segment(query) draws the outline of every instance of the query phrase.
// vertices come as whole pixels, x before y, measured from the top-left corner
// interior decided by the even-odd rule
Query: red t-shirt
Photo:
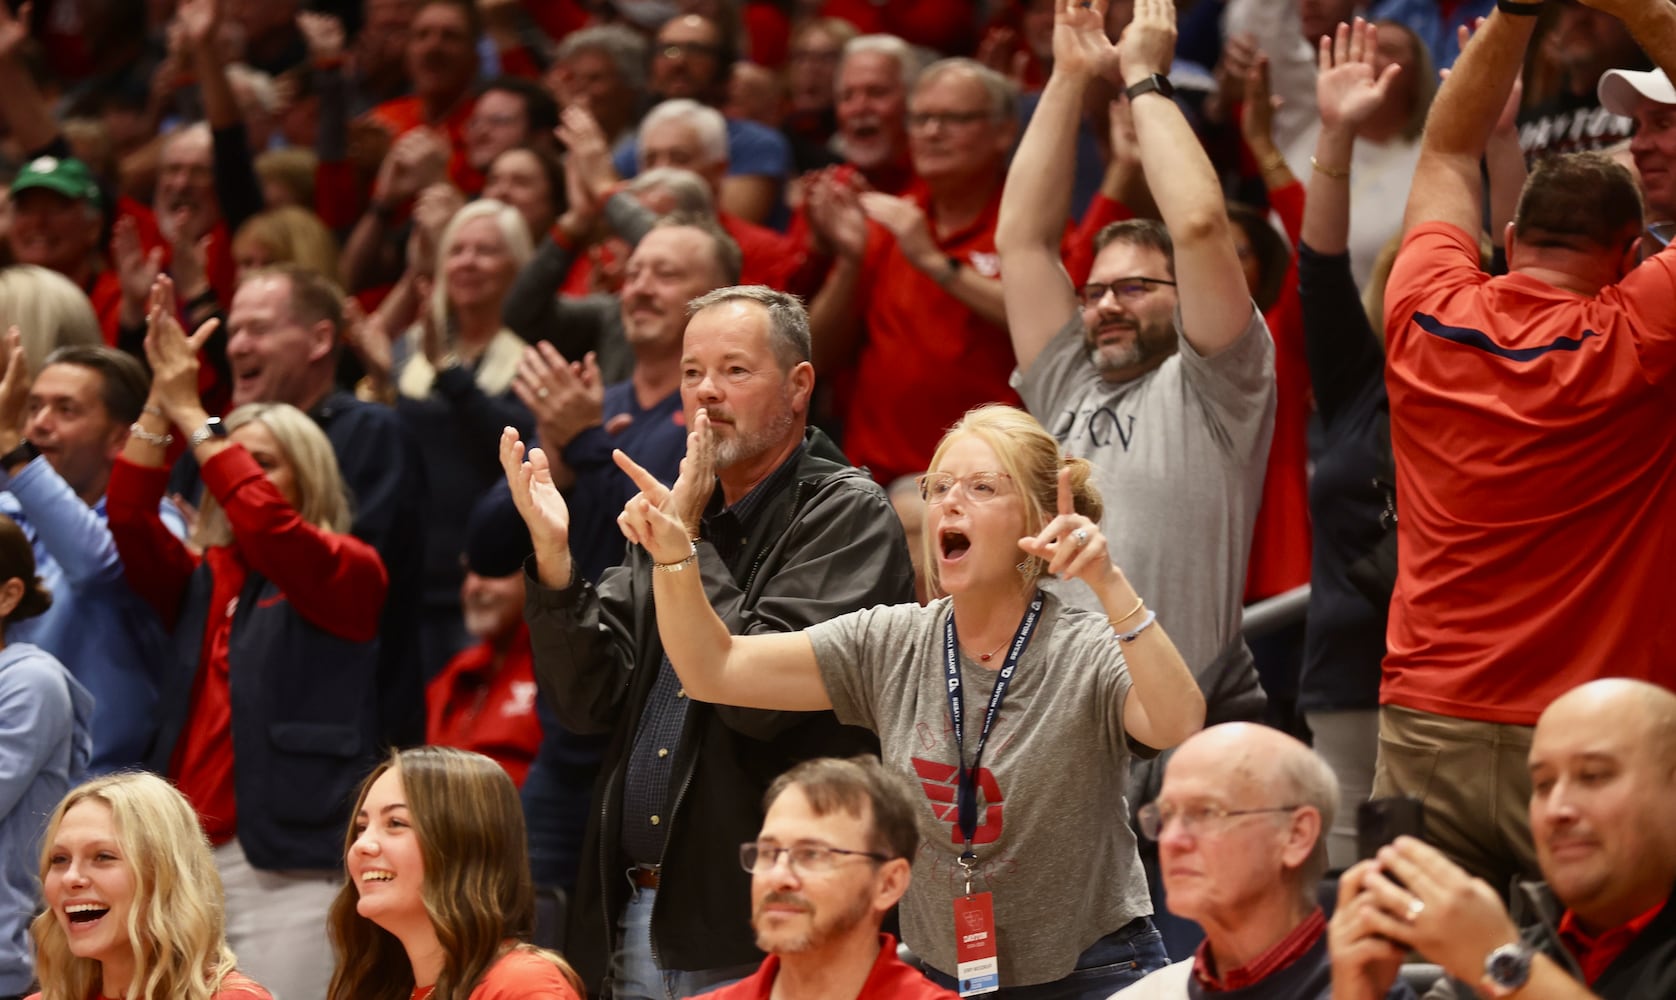
[[[441,122],[433,124],[447,134],[451,148],[448,172],[450,182],[469,197],[482,191],[484,177],[470,166],[467,160],[465,133],[467,122],[475,106],[475,98],[464,98]],[[409,95],[384,102],[367,113],[368,118],[383,125],[394,139],[416,128],[430,124],[425,118],[423,101],[418,97]]]
[[[234,971],[223,978],[220,989],[212,995],[212,1000],[273,1000],[272,996],[265,988],[241,973]],[[40,1000],[41,993],[33,993],[25,1000]],[[113,1000],[105,997],[101,993],[101,1000]]]
[[[1024,405],[1008,383],[1016,361],[1007,328],[984,320],[912,265],[884,227],[871,222],[857,293],[864,333],[856,366],[856,379],[846,404],[845,449],[852,463],[867,467],[877,481],[887,484],[900,476],[923,472],[946,429],[973,407],[991,402]],[[971,226],[937,240],[941,252],[986,278],[1000,277],[1000,258],[994,243],[1001,189],[998,184],[990,203]],[[932,229],[928,196],[913,198],[926,213]]]
[[[871,971],[857,996],[857,1000],[955,1000],[959,995],[937,985],[898,957],[896,940],[891,934],[880,932],[880,948]],[[702,1000],[770,1000],[780,965],[779,955],[769,955],[754,974],[738,982],[701,995]]]
[[[469,995],[469,1000],[581,1000],[580,996],[553,962],[528,950],[515,949],[497,960]]]
[[[1669,383],[1676,356],[1676,251],[1662,251],[1592,298],[1565,292],[1520,272],[1494,278],[1480,272],[1476,238],[1455,227],[1434,222],[1409,231],[1387,289],[1388,387],[1397,478],[1400,567],[1390,614],[1381,701],[1439,715],[1505,724],[1533,725],[1544,706],[1577,684],[1602,676],[1627,676],[1670,685],[1676,656],[1676,630],[1671,629],[1669,568],[1676,560],[1676,404]]]
[[[494,649],[482,642],[457,654],[427,686],[427,743],[476,751],[492,758],[506,770],[520,788],[542,741],[542,732],[536,710],[537,687],[533,677],[532,656],[527,626],[520,622],[499,669],[493,671]]]

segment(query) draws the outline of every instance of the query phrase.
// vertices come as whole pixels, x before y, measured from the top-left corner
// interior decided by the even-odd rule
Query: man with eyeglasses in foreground
[[[957,994],[936,985],[898,957],[896,938],[880,929],[883,919],[909,887],[912,860],[919,843],[914,797],[902,778],[888,771],[875,756],[811,759],[780,776],[765,793],[765,818],[757,840],[741,845],[740,861],[751,877],[752,924],[759,947],[769,955],[754,975],[704,995],[706,1000],[768,1000],[772,997],[820,997],[830,1000],[886,996],[903,1000],[953,1000]]]
[[[1104,0],[1086,6],[1061,0],[1056,13],[1053,72],[1008,174],[997,235],[1008,324],[1017,363],[1013,382],[1030,410],[1070,454],[1093,461],[1106,504],[1103,525],[1115,561],[1159,613],[1207,697],[1207,723],[1258,718],[1265,700],[1240,629],[1246,567],[1276,407],[1273,343],[1249,295],[1215,171],[1178,106],[1167,76],[1175,42],[1174,10],[1168,0],[1137,0],[1133,21],[1115,46],[1104,33]],[[1109,76],[1127,89],[1145,178],[1164,220],[1118,222],[1100,232],[1088,285],[1073,288],[1061,259],[1060,242],[1069,210],[1075,136],[1087,87],[1099,75]],[[1093,594],[1080,584],[1049,584],[1072,605],[1095,608]],[[1144,803],[1151,776],[1143,767],[1130,800]]]
[[[1159,798],[1137,811],[1141,832],[1158,845],[1163,877],[1174,913],[1197,922],[1207,936],[1192,958],[1166,967],[1114,995],[1114,1000],[1219,996],[1249,1000],[1272,997],[1290,1000],[1328,1000],[1332,988],[1326,917],[1316,898],[1317,884],[1329,866],[1325,840],[1338,802],[1337,782],[1329,766],[1298,739],[1258,724],[1230,723],[1206,729],[1182,743],[1167,766]],[[1390,988],[1390,1000],[1413,996],[1399,982]]]

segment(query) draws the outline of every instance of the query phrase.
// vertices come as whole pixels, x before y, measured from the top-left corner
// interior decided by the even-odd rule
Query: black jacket
[[[690,706],[672,774],[675,801],[669,811],[661,881],[653,915],[653,949],[661,968],[680,970],[709,969],[761,961],[749,923],[749,880],[738,863],[738,845],[756,837],[762,820],[761,800],[770,781],[795,763],[812,757],[877,752],[877,739],[869,732],[839,724],[831,713],[774,712],[695,703]],[[562,724],[575,733],[611,733],[570,914],[566,950],[592,992],[600,992],[617,939],[617,921],[629,897],[621,841],[622,782],[629,752],[663,655],[651,601],[651,569],[645,550],[635,547],[624,564],[607,572],[597,589],[583,581],[563,590],[544,588],[531,574],[526,605],[538,681]],[[818,430],[809,432],[792,487],[769,499],[753,520],[741,550],[728,566],[708,540],[698,544],[703,582],[712,605],[734,634],[790,632],[853,610],[912,600],[912,569],[901,527],[881,487],[845,462],[837,447]]]

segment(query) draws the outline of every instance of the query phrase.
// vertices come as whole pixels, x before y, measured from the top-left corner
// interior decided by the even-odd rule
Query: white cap
[[[1641,71],[1613,69],[1604,73],[1599,82],[1597,92],[1601,105],[1611,113],[1625,117],[1633,117],[1641,96],[1659,104],[1676,105],[1676,88],[1663,70]]]

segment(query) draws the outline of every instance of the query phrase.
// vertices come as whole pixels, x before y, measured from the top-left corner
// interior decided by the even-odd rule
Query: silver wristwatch
[[[1489,987],[1492,997],[1505,997],[1523,987],[1529,980],[1534,952],[1532,947],[1522,942],[1517,942],[1497,947],[1486,956],[1484,967],[1484,985]]]

